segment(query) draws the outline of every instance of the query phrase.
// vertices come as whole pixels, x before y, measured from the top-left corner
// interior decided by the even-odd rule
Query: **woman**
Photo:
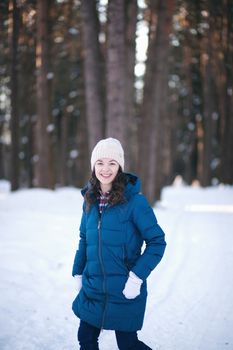
[[[101,329],[115,330],[116,338],[119,349],[131,350],[144,349],[151,349],[137,338],[137,331],[142,328],[147,298],[147,288],[146,279],[162,258],[166,244],[164,238],[164,233],[158,224],[153,211],[146,199],[140,192],[140,181],[135,175],[124,173],[124,152],[119,141],[112,138],[100,140],[93,150],[91,158],[92,177],[86,188],[81,191],[84,197],[83,213],[81,221],[79,246],[75,256],[73,268],[73,274],[77,283],[78,294],[73,303],[73,311],[80,320],[78,335],[81,350],[93,350],[98,349],[98,339]],[[146,245],[143,253],[141,251],[144,241]]]

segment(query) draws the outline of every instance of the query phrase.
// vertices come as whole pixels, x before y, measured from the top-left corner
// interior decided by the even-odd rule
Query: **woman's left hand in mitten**
[[[80,291],[82,287],[82,275],[76,275],[74,276],[75,282],[75,286],[77,294],[79,294]]]
[[[140,295],[140,291],[141,285],[143,282],[138,276],[131,271],[129,272],[129,276],[124,288],[123,292],[124,296],[128,299],[133,299]]]

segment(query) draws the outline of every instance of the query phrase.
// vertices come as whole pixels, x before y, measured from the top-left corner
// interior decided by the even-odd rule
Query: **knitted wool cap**
[[[95,163],[98,159],[105,158],[110,158],[116,161],[121,167],[123,172],[124,168],[124,151],[121,144],[117,139],[111,138],[106,138],[108,139],[103,139],[98,142],[94,148],[92,152],[91,159],[91,168],[93,171]]]

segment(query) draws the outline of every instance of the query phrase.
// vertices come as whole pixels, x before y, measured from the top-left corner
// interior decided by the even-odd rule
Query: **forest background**
[[[0,178],[10,180],[12,191],[25,187],[55,188],[61,186],[71,186],[82,187],[90,176],[90,152],[98,140],[109,136],[119,138],[125,150],[127,171],[138,173],[142,180],[143,191],[152,203],[160,197],[162,187],[171,184],[179,174],[188,185],[196,181],[202,186],[233,183],[233,0],[84,0],[5,0],[0,2]]]

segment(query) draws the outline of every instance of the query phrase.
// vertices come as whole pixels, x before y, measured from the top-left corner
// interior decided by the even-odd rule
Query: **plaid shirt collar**
[[[101,191],[99,191],[98,202],[99,200],[99,211],[101,215],[103,211],[106,207],[107,207],[110,195],[110,192],[106,192],[104,193]]]

